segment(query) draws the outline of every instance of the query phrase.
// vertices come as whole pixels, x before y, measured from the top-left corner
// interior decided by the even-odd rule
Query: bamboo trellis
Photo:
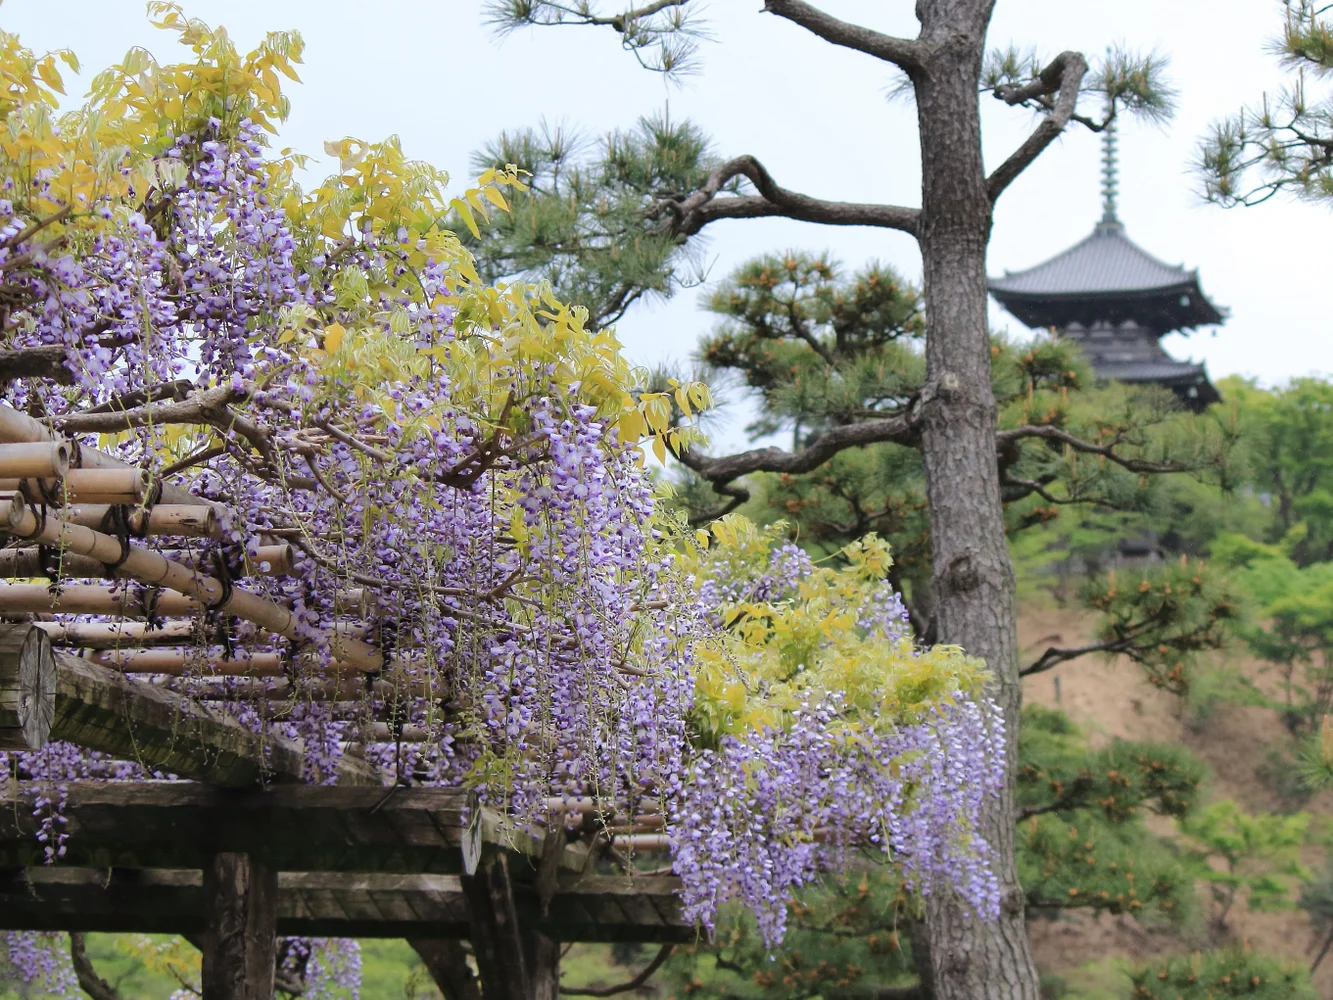
[[[31,810],[6,808],[22,792],[0,780],[0,927],[33,929],[175,931],[195,934],[216,955],[241,956],[252,969],[271,963],[272,932],[471,940],[484,1000],[524,1000],[551,992],[559,940],[685,941],[696,934],[680,917],[674,878],[599,874],[596,858],[666,849],[660,814],[616,818],[588,799],[549,801],[547,827],[516,838],[476,803],[446,789],[402,788],[362,756],[377,744],[423,742],[439,737],[427,727],[363,718],[365,698],[440,697],[428,681],[394,667],[412,664],[410,651],[390,661],[367,639],[365,590],[341,590],[334,599],[349,615],[316,638],[333,653],[314,679],[294,676],[287,652],[232,652],[201,628],[208,613],[244,620],[277,643],[303,640],[292,609],[246,587],[248,578],[291,574],[293,550],[280,538],[267,538],[238,571],[220,580],[191,547],[193,539],[215,540],[238,515],[94,449],[56,438],[39,422],[0,403],[0,530],[10,541],[0,552],[0,750],[34,750],[59,739],[193,781],[74,784],[67,792],[67,851],[56,868],[43,868]],[[310,786],[301,745],[258,735],[210,705],[253,701],[273,715],[288,710],[298,695],[358,724],[347,733],[333,785]],[[158,552],[139,542],[146,538],[176,539]],[[261,887],[241,900],[231,891],[238,885]],[[206,995],[205,1000],[240,1000],[243,994]],[[582,830],[590,836],[569,843],[568,830]],[[85,614],[117,619],[89,624]]]

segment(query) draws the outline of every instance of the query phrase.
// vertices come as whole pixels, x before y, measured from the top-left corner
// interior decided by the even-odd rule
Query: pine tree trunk
[[[997,408],[991,387],[987,308],[986,255],[992,215],[981,154],[978,81],[993,0],[918,0],[922,40],[933,46],[924,69],[914,79],[922,148],[923,195],[920,233],[927,323],[927,376],[922,400],[923,452],[930,514],[938,642],[958,645],[986,662],[996,678],[991,692],[1000,706],[1008,735],[1016,738],[1021,695],[1018,675],[1014,578],[1005,538],[995,447]],[[1011,752],[1005,793],[986,811],[981,832],[992,847],[991,860],[1000,882],[1002,912],[998,921],[974,919],[953,893],[939,890],[927,899],[927,926],[937,1000],[970,1000],[985,997],[1037,1000],[1040,991],[1025,929],[1023,899],[1014,864],[1013,756]]]

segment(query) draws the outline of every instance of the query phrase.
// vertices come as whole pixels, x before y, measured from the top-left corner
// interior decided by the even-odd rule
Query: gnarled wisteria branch
[[[73,373],[66,364],[67,353],[65,347],[58,345],[16,349],[0,348],[0,383],[25,378],[42,378],[64,385],[71,385],[74,381]]]

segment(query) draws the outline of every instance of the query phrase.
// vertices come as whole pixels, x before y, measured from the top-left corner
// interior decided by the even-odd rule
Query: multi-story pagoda
[[[1130,240],[1117,216],[1116,138],[1113,124],[1104,133],[1102,193],[1104,214],[1090,236],[1058,255],[1034,267],[989,280],[990,292],[1009,312],[1031,328],[1052,328],[1078,342],[1099,378],[1134,383],[1156,383],[1172,389],[1191,409],[1200,410],[1221,398],[1209,380],[1204,365],[1173,360],[1158,342],[1167,333],[1223,323],[1226,314],[1201,291],[1198,273],[1159,261]]]

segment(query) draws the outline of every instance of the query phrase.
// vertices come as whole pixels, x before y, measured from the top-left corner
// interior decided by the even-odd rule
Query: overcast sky
[[[714,137],[720,154],[756,154],[782,185],[831,199],[918,204],[919,170],[913,108],[887,99],[888,67],[868,57],[830,46],[788,23],[760,13],[758,0],[712,0],[708,12],[714,41],[704,45],[702,71],[679,88],[668,88],[621,51],[609,32],[575,27],[526,31],[497,40],[483,24],[478,0],[191,0],[185,12],[226,26],[239,45],[248,47],[270,29],[297,28],[307,41],[302,85],[291,85],[293,111],[283,143],[320,156],[323,140],[348,135],[370,139],[397,133],[408,153],[448,169],[460,187],[467,178],[469,155],[498,130],[560,120],[591,135],[631,124],[669,99],[672,115],[692,118]],[[1329,280],[1328,208],[1279,200],[1255,209],[1224,210],[1202,203],[1190,162],[1210,122],[1280,85],[1284,75],[1267,48],[1280,23],[1277,0],[999,0],[989,42],[1033,46],[1046,56],[1070,47],[1094,56],[1115,42],[1168,54],[1180,112],[1166,129],[1132,122],[1122,127],[1121,217],[1131,238],[1161,259],[1199,269],[1205,293],[1232,313],[1220,330],[1166,339],[1176,357],[1205,360],[1214,379],[1239,372],[1272,384],[1300,374],[1333,371],[1327,304]],[[989,273],[1032,266],[1086,236],[1099,216],[1098,138],[1074,126],[1000,199],[990,254]],[[172,35],[151,29],[138,0],[3,0],[0,24],[37,50],[71,46],[91,73],[118,59],[133,45],[145,45],[164,60],[185,58]],[[719,277],[748,255],[787,248],[826,249],[851,266],[878,257],[917,279],[921,266],[914,242],[904,235],[873,229],[838,229],[781,220],[724,222],[710,229],[711,275]],[[621,324],[621,335],[635,361],[685,358],[710,321],[687,291],[668,304],[640,307]],[[887,32],[914,34],[913,0],[823,0],[828,12]],[[998,164],[1031,128],[1031,115],[984,100],[986,162]],[[1019,331],[1022,325],[994,307],[993,323]]]

